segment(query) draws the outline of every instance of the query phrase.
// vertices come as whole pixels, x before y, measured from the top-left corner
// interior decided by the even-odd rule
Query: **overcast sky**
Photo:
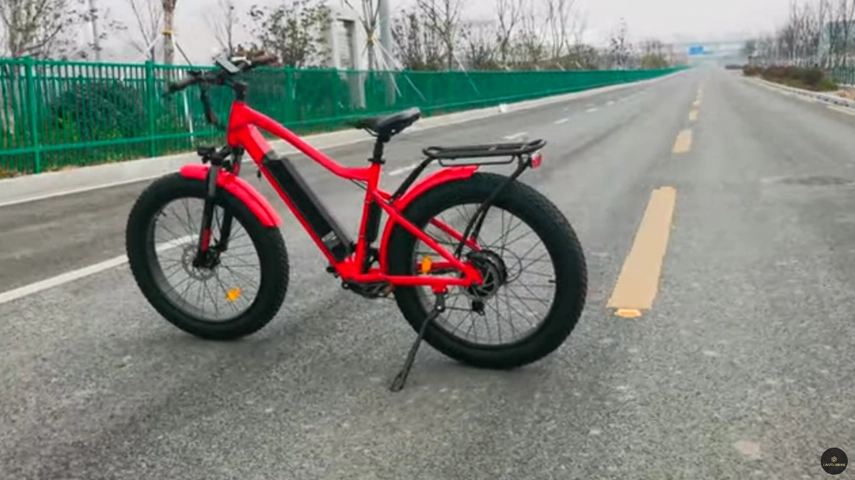
[[[768,31],[785,19],[789,0],[576,0],[576,7],[584,12],[587,21],[586,42],[601,43],[606,39],[609,32],[615,29],[621,17],[625,18],[632,38],[656,37],[666,41],[682,40],[687,41],[716,39],[725,36],[750,34]],[[176,14],[176,39],[194,62],[204,62],[210,59],[211,50],[217,45],[205,19],[214,9],[217,0],[178,0]],[[129,49],[123,36],[137,35],[128,0],[95,0],[99,8],[108,8],[112,16],[129,24],[133,28],[118,38],[113,38],[107,46],[115,59],[133,60],[134,49]],[[495,0],[464,0],[467,16],[489,17],[494,10]],[[251,0],[238,2],[238,10],[247,11],[252,4],[274,4],[282,0]],[[411,4],[415,0],[390,0],[393,12]],[[357,5],[359,0],[350,0]],[[338,3],[342,0],[329,0]]]

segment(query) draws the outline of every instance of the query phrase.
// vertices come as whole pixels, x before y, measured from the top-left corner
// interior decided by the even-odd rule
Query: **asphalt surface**
[[[403,134],[389,151],[389,172],[412,164],[424,144],[482,143],[525,132],[547,140],[544,166],[522,178],[553,200],[576,228],[588,259],[590,291],[584,316],[566,344],[546,360],[513,372],[488,372],[460,366],[426,346],[421,350],[407,389],[395,395],[386,390],[415,336],[390,301],[368,301],[343,290],[324,270],[324,260],[282,205],[284,231],[292,262],[291,287],[280,315],[266,329],[237,343],[199,342],[163,321],[143,299],[124,266],[0,305],[0,479],[570,479],[779,479],[824,478],[819,455],[829,447],[855,452],[851,307],[855,282],[855,117],[778,94],[720,70],[696,70],[658,83],[452,127]],[[128,210],[145,183],[0,209],[0,292],[123,254],[123,233]],[[676,188],[676,205],[657,298],[640,319],[623,319],[606,307],[653,190],[663,186]],[[356,228],[360,190],[306,163],[307,178],[343,222]],[[366,144],[327,151],[346,165],[361,165],[369,152]],[[673,154],[676,136],[691,128],[692,142],[685,153]],[[704,90],[696,122],[688,118],[701,85]],[[391,190],[405,175],[389,175],[383,185]]]

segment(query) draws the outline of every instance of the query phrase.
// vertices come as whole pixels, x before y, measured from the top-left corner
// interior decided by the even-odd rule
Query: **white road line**
[[[109,183],[88,187],[83,187],[62,192],[33,196],[22,199],[0,203],[0,208],[2,208],[49,199],[99,190],[145,182],[154,180],[172,172],[167,172],[136,179]],[[175,172],[179,171],[176,168]]]
[[[417,168],[418,164],[414,164],[409,166],[396,169],[389,172],[388,175],[393,176],[401,175],[402,174]]]
[[[595,106],[594,108],[590,108],[585,112],[590,113],[594,112],[598,110]]]
[[[607,102],[607,106],[610,106],[615,104],[615,101],[611,100],[612,101]]]
[[[75,270],[5,292],[0,293],[0,305],[46,290],[90,276],[125,264],[129,260],[125,254],[105,261]],[[156,250],[159,252],[177,247],[196,236],[187,236],[158,245]]]
[[[511,140],[528,134],[528,132],[521,132],[503,137],[504,139]]]
[[[570,119],[568,118],[561,118],[553,123],[557,125],[562,124],[568,121]]]
[[[853,108],[842,107],[834,105],[828,105],[827,108],[831,110],[835,111],[849,115],[855,115],[855,110],[851,109]]]

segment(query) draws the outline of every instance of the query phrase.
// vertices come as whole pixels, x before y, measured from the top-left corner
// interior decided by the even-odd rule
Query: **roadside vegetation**
[[[476,16],[466,13],[465,0],[417,0],[394,12],[391,22],[391,47],[364,40],[356,49],[368,56],[361,73],[347,71],[349,60],[336,64],[328,30],[337,22],[335,8],[350,8],[359,16],[354,26],[361,38],[379,39],[378,0],[279,0],[273,3],[212,0],[204,13],[183,9],[183,0],[99,0],[94,8],[88,0],[0,0],[0,137],[0,173],[46,171],[68,165],[87,165],[189,151],[198,140],[208,142],[218,133],[207,128],[194,107],[154,98],[165,82],[180,74],[177,66],[187,64],[181,53],[181,36],[172,37],[176,15],[200,16],[199,28],[207,27],[218,45],[217,53],[238,54],[262,50],[279,56],[282,68],[254,74],[251,103],[270,107],[269,115],[301,134],[339,129],[346,118],[397,108],[399,103],[426,105],[432,114],[475,107],[513,86],[525,86],[528,90],[511,92],[510,97],[620,82],[624,74],[604,71],[660,70],[682,63],[686,58],[655,38],[631,38],[628,24],[618,17],[606,38],[590,38],[580,0],[493,0],[492,13]],[[365,70],[406,72],[396,75],[399,101],[387,99],[386,85]],[[99,32],[93,41],[82,41],[81,30]],[[215,103],[227,109],[228,97],[215,94]],[[119,8],[130,13],[121,19],[112,14]],[[44,146],[36,161],[35,144]],[[144,60],[158,66],[143,66]]]
[[[827,75],[825,71],[819,68],[809,68],[794,66],[779,66],[775,65],[766,67],[747,65],[743,67],[743,75],[759,77],[765,80],[797,88],[820,92],[836,91],[840,88],[837,83]]]
[[[855,0],[793,0],[790,4],[789,16],[775,30],[746,42],[742,50],[749,61],[742,69],[744,74],[795,87],[816,91],[838,91],[841,85],[855,83]]]

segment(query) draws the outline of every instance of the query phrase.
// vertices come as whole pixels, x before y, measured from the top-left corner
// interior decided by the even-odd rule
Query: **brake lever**
[[[203,104],[204,111],[207,121],[213,126],[218,129],[223,130],[224,128],[218,119],[211,105],[210,100],[208,93],[209,86],[204,84],[200,86],[200,99]]]

